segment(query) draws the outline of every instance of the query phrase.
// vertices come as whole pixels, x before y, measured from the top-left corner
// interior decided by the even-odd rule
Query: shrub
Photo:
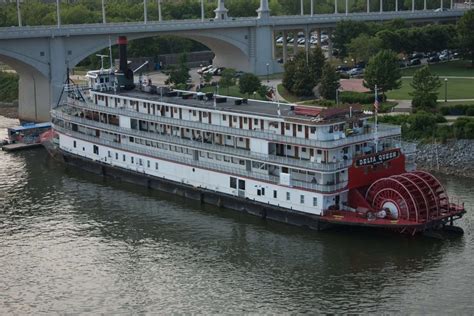
[[[474,116],[474,106],[471,107],[467,109],[465,114],[468,116]]]
[[[339,98],[341,103],[347,103],[354,104],[352,103],[369,104],[374,103],[375,99],[373,94],[356,92],[348,91],[344,91],[340,93]]]
[[[457,105],[447,106],[442,106],[440,110],[442,115],[457,115],[455,116],[463,115],[474,116],[474,105],[464,104],[455,104]]]

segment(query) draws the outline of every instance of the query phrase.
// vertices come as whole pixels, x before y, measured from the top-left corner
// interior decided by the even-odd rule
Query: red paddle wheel
[[[449,209],[449,203],[447,195],[443,187],[435,177],[428,173],[420,171],[416,171],[377,180],[370,186],[366,193],[366,199],[372,206],[376,210],[386,210],[389,215],[392,219],[401,219],[420,223],[424,223],[437,218]]]

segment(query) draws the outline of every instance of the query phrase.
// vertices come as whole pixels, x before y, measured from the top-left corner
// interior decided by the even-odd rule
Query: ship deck
[[[241,102],[242,98],[231,97],[222,95],[216,96],[221,101],[215,104],[213,99],[207,100],[205,96],[203,100],[195,99],[196,93],[187,91],[177,91],[180,96],[168,96],[164,93],[163,95],[145,92],[137,89],[128,91],[122,91],[115,93],[111,91],[100,92],[111,96],[116,95],[132,98],[139,100],[147,100],[153,102],[162,102],[184,106],[193,107],[200,109],[217,110],[234,113],[247,114],[284,119],[290,121],[298,121],[313,125],[325,125],[330,123],[346,121],[346,118],[342,118],[338,116],[324,119],[309,115],[302,115],[295,113],[293,104],[264,101],[249,99],[244,103],[236,104],[236,100]],[[354,111],[353,120],[363,117],[368,117],[368,115]],[[309,107],[316,111],[323,108],[313,107]],[[278,113],[278,108],[280,111],[280,116]]]

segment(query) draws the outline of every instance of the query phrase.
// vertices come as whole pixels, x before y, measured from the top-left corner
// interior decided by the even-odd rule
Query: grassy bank
[[[18,75],[13,73],[1,72],[0,73],[0,101],[3,102],[11,102],[18,99]]]

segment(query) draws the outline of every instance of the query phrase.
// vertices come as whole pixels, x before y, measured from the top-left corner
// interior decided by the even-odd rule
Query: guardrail
[[[181,120],[173,118],[153,115],[122,108],[115,108],[95,105],[76,100],[70,100],[69,103],[81,108],[98,111],[109,114],[120,115],[136,118],[158,123],[184,127],[187,128],[197,129],[209,132],[215,132],[227,135],[242,137],[251,137],[281,143],[325,149],[332,149],[345,146],[351,144],[362,142],[369,142],[374,140],[374,134],[364,134],[336,140],[329,140],[325,141],[302,138],[288,136],[257,130],[248,130],[222,126],[202,123],[193,121]],[[401,127],[397,126],[392,126],[379,124],[378,135],[379,139],[401,135]],[[161,103],[159,104],[168,105],[173,103]]]
[[[342,20],[376,21],[387,20],[398,18],[403,18],[407,20],[419,20],[435,18],[452,18],[460,16],[470,8],[454,8],[448,11],[444,11],[436,12],[432,10],[403,11],[367,12],[338,13],[306,15],[282,16],[272,16],[268,18],[260,19],[256,17],[229,18],[225,20],[215,19],[211,19],[169,20],[166,21],[128,22],[82,24],[51,25],[43,26],[13,26],[0,28],[0,38],[29,37],[62,36],[97,34],[119,34],[146,32],[164,32],[239,27],[259,26],[257,25],[279,27],[283,28],[294,25],[306,25],[311,24],[315,25],[334,24]]]
[[[225,154],[239,157],[243,159],[250,159],[261,162],[266,163],[270,162],[288,167],[296,167],[305,169],[311,171],[318,171],[333,172],[344,169],[352,164],[352,160],[348,159],[334,163],[319,163],[306,160],[296,159],[288,157],[284,157],[268,154],[261,154],[242,149],[220,145],[184,139],[177,136],[164,135],[157,133],[153,133],[125,128],[82,118],[62,112],[60,108],[52,111],[52,116],[87,126],[93,126],[102,130],[124,134],[131,136],[139,137],[176,145],[184,146],[189,148],[198,149],[214,153]]]
[[[124,144],[103,139],[73,131],[60,126],[56,124],[53,124],[53,128],[59,132],[82,140],[100,144],[112,148],[121,149],[138,154],[148,155],[147,156],[160,158],[174,162],[179,162],[184,164],[211,170],[223,172],[237,176],[241,176],[254,179],[261,180],[275,184],[280,186],[279,177],[252,172],[247,171],[245,168],[234,168],[215,163],[206,162],[184,157],[180,154],[175,155],[163,152],[157,149],[151,148],[145,148],[138,146]],[[347,186],[347,182],[331,185],[324,185],[316,184],[295,180],[291,180],[291,186],[293,187],[307,189],[327,193],[345,189]]]

